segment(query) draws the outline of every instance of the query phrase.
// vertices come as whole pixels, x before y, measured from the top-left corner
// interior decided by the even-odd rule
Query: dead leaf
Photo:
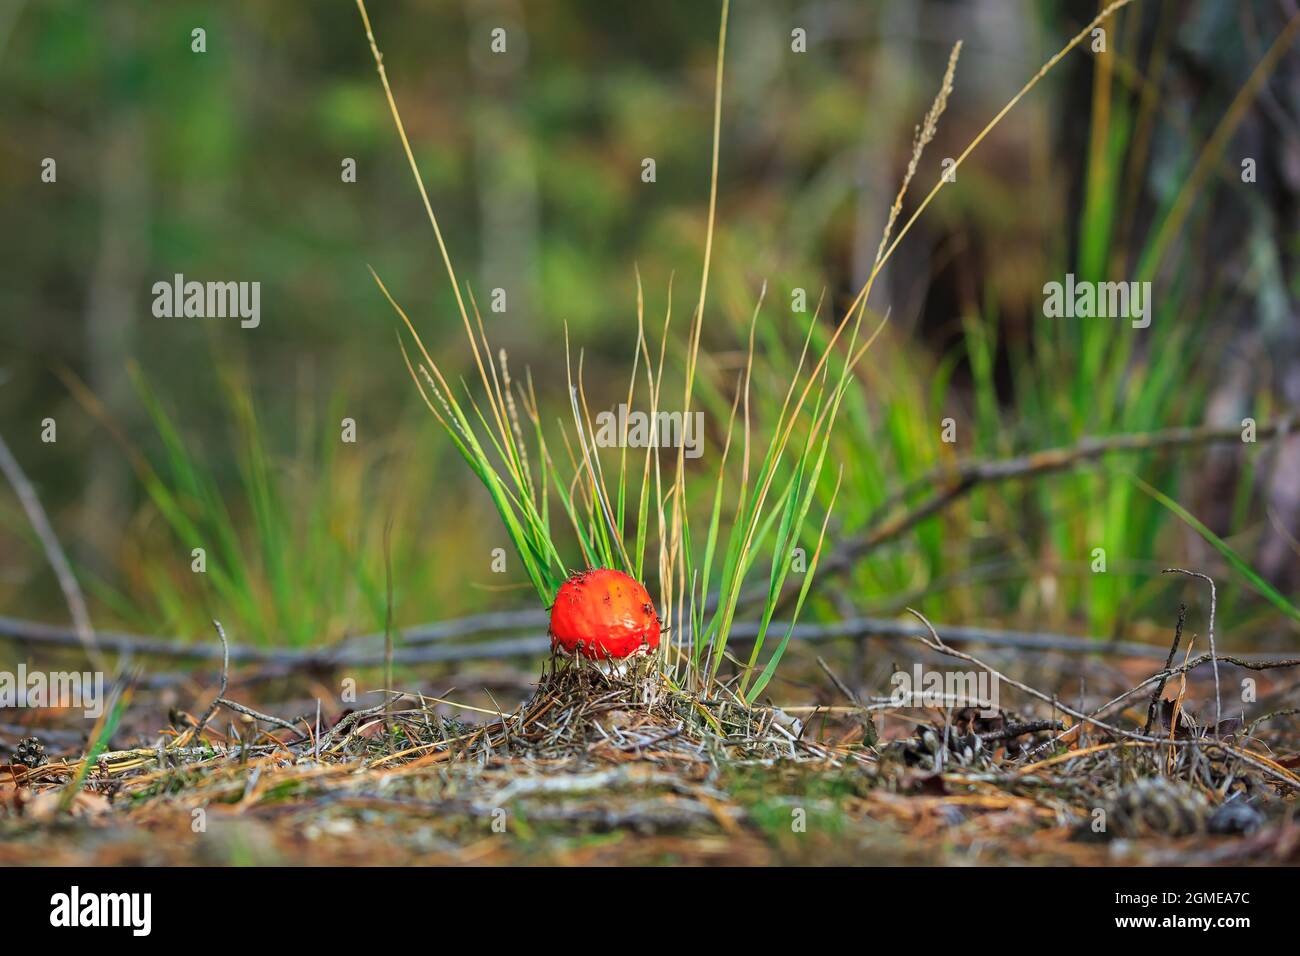
[[[60,788],[53,788],[34,795],[22,804],[21,811],[24,817],[33,820],[47,820],[55,818],[58,814],[64,791]],[[109,801],[102,794],[80,790],[74,797],[69,808],[70,816],[81,818],[93,818],[107,813],[110,808]]]

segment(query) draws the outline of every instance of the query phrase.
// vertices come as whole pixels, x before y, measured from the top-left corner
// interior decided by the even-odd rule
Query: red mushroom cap
[[[579,654],[592,659],[620,659],[640,651],[650,651],[658,646],[661,627],[654,605],[644,586],[623,572],[610,569],[595,569],[574,574],[560,587],[551,610],[549,633],[553,650]]]

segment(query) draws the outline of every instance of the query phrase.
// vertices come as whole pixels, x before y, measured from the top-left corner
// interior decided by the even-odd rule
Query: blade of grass
[[[1129,475],[1130,479],[1147,494],[1173,513],[1194,530],[1221,554],[1228,564],[1242,576],[1250,587],[1285,615],[1300,623],[1300,610],[1248,564],[1234,549],[1180,504],[1135,475]]]

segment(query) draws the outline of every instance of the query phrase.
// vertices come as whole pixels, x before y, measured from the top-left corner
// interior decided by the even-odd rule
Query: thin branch
[[[218,697],[215,703],[260,721],[267,722],[286,729],[302,736],[307,736],[301,729],[294,724],[277,717],[263,713],[225,697]]]
[[[1287,708],[1267,713],[1257,718],[1248,725],[1245,731],[1244,736],[1248,737],[1253,736],[1255,730],[1260,724],[1276,717],[1300,715],[1300,708]]]
[[[230,654],[229,644],[224,629],[218,620],[214,619],[213,624],[221,642],[223,654],[223,661],[220,680],[220,689],[207,711],[195,727],[193,734],[185,735],[191,739],[199,740],[202,732],[208,722],[217,710],[227,690]]]
[[[402,665],[540,656],[549,652],[549,638],[539,632],[545,627],[545,614],[529,611],[474,616],[430,624],[404,632],[403,647],[394,650],[393,664]],[[943,627],[952,640],[1027,650],[1106,655],[1162,660],[1166,653],[1154,645],[1084,636],[959,626]],[[301,650],[234,646],[229,649],[229,660],[241,663],[274,664],[290,669],[328,669],[345,666],[360,667],[384,665],[386,658],[383,647],[349,645]],[[925,633],[922,627],[895,619],[857,617],[826,624],[798,624],[792,633],[792,640],[818,644],[841,639],[884,638],[912,638]],[[191,642],[153,637],[100,632],[100,646],[138,655],[198,660],[220,660],[223,654],[217,648]],[[0,616],[0,637],[50,646],[77,646],[77,637],[69,629]],[[462,644],[420,646],[415,636],[467,636],[514,631],[514,636]],[[756,622],[735,623],[730,636],[739,643],[754,640],[759,629]],[[1219,661],[1247,666],[1254,663],[1281,660],[1279,653],[1247,652],[1254,661],[1220,656]],[[768,629],[784,630],[789,622],[773,621]]]
[[[282,727],[299,734],[303,733],[295,725],[276,717],[262,713],[225,697],[225,693],[228,685],[229,657],[229,643],[223,627],[215,618],[213,624],[221,641],[223,652],[223,663],[220,681],[220,690],[207,711],[191,733],[184,735],[185,739],[190,739],[201,742],[201,734],[206,725],[219,707],[223,706],[256,719]]]
[[[1216,588],[1213,580],[1204,573],[1177,568],[1168,568],[1161,573],[1177,573],[1202,579],[1209,584],[1210,592],[1210,602],[1208,632],[1208,639],[1214,673],[1216,704],[1216,734],[1222,719],[1222,713],[1217,653],[1215,647],[1214,628],[1217,599]]]
[[[901,536],[926,519],[968,494],[979,485],[1043,475],[1066,470],[1099,458],[1110,452],[1134,452],[1241,441],[1241,428],[1182,427],[1151,432],[1087,438],[1072,446],[1065,446],[1001,460],[971,460],[930,472],[886,500],[867,523],[867,530],[845,543],[823,562],[816,581],[824,582],[829,576],[849,570],[857,561],[880,545]],[[1291,413],[1257,428],[1256,438],[1262,440],[1287,434],[1300,426],[1300,414]],[[900,512],[899,507],[922,489],[933,489],[920,503]],[[782,596],[783,604],[792,594]]]
[[[1172,666],[1173,660],[1180,643],[1186,616],[1186,605],[1182,604],[1179,609],[1174,638],[1164,665],[1164,670],[1168,671]],[[1148,734],[1153,724],[1157,705],[1166,685],[1166,679],[1162,678],[1153,691],[1149,704],[1147,717],[1142,732]]]
[[[55,574],[72,618],[77,638],[96,667],[102,670],[105,666],[96,644],[95,634],[84,597],[72,569],[33,487],[2,437],[0,435],[0,466],[18,498]]]
[[[918,610],[906,609],[925,625],[931,638],[920,637],[916,639],[933,650],[980,667],[998,680],[1025,693],[1082,722],[1088,723],[1117,737],[1132,741],[1173,747],[1198,746],[1217,748],[1243,761],[1256,769],[1283,780],[1290,786],[1296,786],[1297,782],[1295,776],[1274,766],[1270,766],[1249,753],[1224,743],[1218,739],[1191,739],[1159,738],[1123,729],[1065,705],[1057,697],[1048,695],[1028,685],[1009,677],[976,657],[954,649],[945,644],[929,621]]]
[[[1173,677],[1186,673],[1212,661],[1211,655],[1204,654],[1177,667],[1169,668],[1152,675],[1093,711],[1092,716],[1099,717],[1140,692],[1146,687],[1158,683],[1162,683]],[[1300,659],[1286,658],[1276,655],[1247,659],[1225,655],[1217,657],[1217,662],[1235,666],[1254,671],[1300,667]],[[1051,748],[1062,741],[1064,734],[1045,743],[1031,752],[1031,756]]]

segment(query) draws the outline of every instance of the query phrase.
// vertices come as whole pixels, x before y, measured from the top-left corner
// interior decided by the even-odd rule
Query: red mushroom
[[[654,605],[644,586],[623,572],[610,569],[595,569],[574,574],[561,586],[551,609],[549,632],[553,652],[576,653],[591,659],[621,659],[638,652],[648,652],[658,647],[661,627]]]

